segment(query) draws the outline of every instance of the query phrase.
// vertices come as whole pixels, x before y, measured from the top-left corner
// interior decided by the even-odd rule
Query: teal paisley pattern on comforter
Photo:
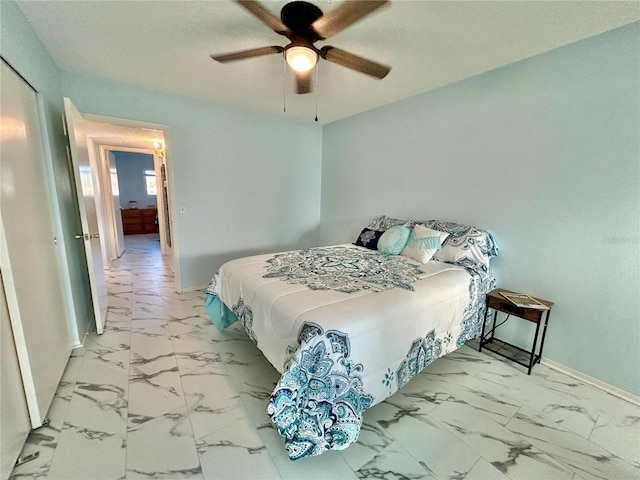
[[[461,323],[462,327],[454,346],[451,331],[437,336],[435,329],[430,331],[423,337],[414,340],[405,358],[397,369],[395,374],[388,372],[381,382],[389,386],[390,381],[395,378],[398,390],[408,383],[411,379],[431,363],[445,354],[463,345],[467,341],[477,337],[481,334],[484,317],[486,292],[495,289],[495,276],[491,269],[488,273],[483,269],[477,270],[466,267],[471,278],[469,284],[469,294],[471,300],[464,310],[464,317]]]
[[[277,278],[292,283],[302,284],[313,290],[325,290],[329,289],[345,293],[352,293],[364,290],[375,292],[397,287],[413,291],[412,284],[423,271],[417,266],[408,262],[404,256],[386,256],[379,253],[359,250],[343,247],[325,248],[321,247],[293,251],[277,254],[267,261],[268,265],[265,278]]]
[[[267,412],[279,432],[285,439],[287,453],[292,460],[320,454],[329,449],[344,449],[357,440],[364,410],[371,405],[373,398],[363,390],[362,379],[363,366],[351,360],[349,338],[346,333],[335,330],[324,331],[320,324],[304,323],[298,335],[298,347],[291,348],[290,352],[295,352],[285,367],[285,371],[271,396]]]
[[[431,330],[426,335],[413,341],[405,359],[401,363],[395,372],[395,376],[398,390],[408,383],[412,378],[423,370],[427,366],[442,355],[443,349],[443,339],[436,338],[435,330]],[[448,335],[444,340],[446,342],[451,340]]]
[[[467,341],[478,337],[482,331],[482,324],[486,307],[486,293],[496,288],[496,278],[493,270],[477,266],[459,265],[467,270],[470,277],[469,286],[469,295],[470,301],[465,309],[462,321],[462,331],[459,336],[456,343],[458,347],[463,345]]]

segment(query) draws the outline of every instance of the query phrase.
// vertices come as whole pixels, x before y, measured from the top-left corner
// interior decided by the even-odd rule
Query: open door
[[[117,170],[115,159],[115,157],[112,151],[106,151],[109,169],[109,180],[108,184],[110,188],[114,217],[114,238],[113,243],[116,257],[119,258],[124,252],[124,239],[123,226],[121,212],[121,207]]]
[[[98,174],[98,165],[93,165],[89,157],[85,126],[87,122],[73,104],[70,99],[64,98],[67,132],[69,137],[70,155],[74,173],[82,228],[82,232],[75,236],[80,241],[84,241],[89,273],[90,287],[94,309],[96,332],[101,335],[106,320],[108,301],[99,231],[96,195],[99,193],[100,185]]]
[[[117,169],[114,152],[104,145],[99,145],[99,156],[101,164],[101,178],[103,186],[105,211],[105,229],[108,235],[108,253],[111,260],[116,260],[121,257],[124,252],[124,240]]]

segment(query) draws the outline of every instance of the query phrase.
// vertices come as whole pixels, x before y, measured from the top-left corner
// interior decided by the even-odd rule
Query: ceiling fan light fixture
[[[287,62],[292,69],[299,72],[306,72],[312,69],[318,61],[318,54],[313,49],[303,46],[294,46],[287,49],[285,53],[285,57]]]

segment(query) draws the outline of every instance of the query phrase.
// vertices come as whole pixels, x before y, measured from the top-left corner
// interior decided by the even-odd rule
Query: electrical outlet
[[[179,209],[179,213],[182,215],[186,214],[187,212],[187,210],[185,206],[181,206]]]

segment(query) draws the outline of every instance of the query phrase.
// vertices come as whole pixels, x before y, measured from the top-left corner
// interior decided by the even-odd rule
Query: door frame
[[[158,132],[164,137],[165,151],[164,158],[157,157],[155,150],[137,149],[123,145],[104,145],[106,150],[117,151],[134,151],[153,154],[157,180],[161,178],[160,168],[164,163],[167,180],[167,191],[169,216],[168,221],[171,234],[171,247],[167,247],[166,235],[162,228],[164,224],[164,208],[158,208],[159,221],[161,234],[165,239],[161,243],[165,248],[164,254],[168,255],[170,266],[174,274],[177,291],[181,291],[182,287],[179,257],[179,248],[178,237],[176,233],[176,207],[174,191],[175,191],[172,163],[170,154],[171,150],[170,129],[167,125],[86,113],[82,112],[83,117],[89,122],[108,124],[131,128],[140,129],[151,132]],[[103,185],[110,174],[108,169],[100,168],[99,173]],[[106,219],[105,224],[115,227],[113,223],[114,218]],[[112,201],[111,195],[107,192],[109,199],[104,195],[103,202]],[[158,194],[158,202],[163,201]],[[102,168],[105,162],[99,162]]]
[[[102,180],[105,185],[104,194],[104,200],[107,205],[107,224],[111,239],[113,239],[117,229],[116,221],[115,217],[116,213],[113,207],[112,188],[110,177],[111,174],[108,156],[108,152],[124,152],[141,153],[147,155],[152,155],[154,160],[154,169],[157,181],[161,178],[160,170],[163,160],[152,150],[140,148],[112,145],[101,144],[97,146],[100,148],[101,164],[101,172]],[[164,201],[160,191],[156,196],[157,200],[158,220],[159,227],[164,226]],[[159,233],[161,249],[163,256],[167,254],[166,232],[163,228],[159,228]]]
[[[106,247],[108,256],[110,262],[119,258],[119,252],[124,251],[124,246],[119,244],[119,231],[117,219],[118,211],[114,205],[113,196],[113,185],[111,177],[111,167],[109,153],[112,151],[110,147],[102,144],[98,144],[100,167],[100,179],[103,185],[103,200],[105,204],[105,223],[107,243]]]

